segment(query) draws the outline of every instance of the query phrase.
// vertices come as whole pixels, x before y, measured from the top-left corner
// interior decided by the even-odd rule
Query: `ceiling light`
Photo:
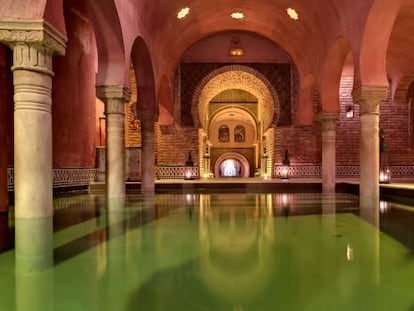
[[[178,19],[182,19],[188,15],[190,11],[190,8],[187,7],[182,9],[178,12],[177,17]]]
[[[236,36],[231,38],[231,44],[229,52],[230,57],[231,56],[242,56],[244,53],[243,49],[240,44],[240,39]]]
[[[231,15],[231,16],[233,19],[237,19],[239,20],[244,18],[245,17],[243,13],[239,12],[233,12]]]
[[[291,8],[287,8],[286,11],[290,18],[294,20],[298,20],[299,18],[299,16],[295,9]]]
[[[232,56],[243,56],[244,52],[243,49],[239,48],[234,48],[232,49],[231,49],[229,53],[231,57]]]

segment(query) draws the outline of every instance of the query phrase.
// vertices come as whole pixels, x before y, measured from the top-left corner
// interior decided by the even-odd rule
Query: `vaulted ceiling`
[[[170,89],[176,69],[183,56],[194,44],[215,34],[230,31],[244,31],[274,43],[288,55],[298,72],[301,86],[306,88],[311,80],[322,95],[322,101],[329,102],[333,100],[329,90],[336,89],[346,59],[352,59],[355,70],[355,84],[372,86],[387,85],[390,78],[397,86],[399,81],[414,70],[414,0],[314,0],[310,1],[296,0],[86,0],[32,0],[29,7],[26,0],[0,0],[1,5],[0,20],[31,20],[45,18],[65,35],[63,8],[80,11],[92,22],[98,47],[98,84],[128,83],[131,58],[138,61],[145,54],[146,70],[153,71],[154,90],[159,89],[162,82]],[[296,21],[287,15],[287,8],[294,8],[300,17]],[[181,19],[176,18],[178,13],[184,7],[189,7],[189,14]],[[238,20],[231,17],[234,12],[244,13],[244,18]],[[326,109],[336,109],[326,104]]]

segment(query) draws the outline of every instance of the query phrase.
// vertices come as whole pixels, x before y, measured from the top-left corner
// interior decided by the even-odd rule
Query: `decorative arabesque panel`
[[[279,99],[280,109],[280,115],[274,118],[278,117],[278,122],[275,118],[273,126],[282,126],[291,125],[291,104],[292,100],[291,96],[291,71],[292,69],[290,64],[272,63],[245,63],[241,64],[229,63],[182,63],[180,70],[181,88],[180,92],[181,98],[181,116],[182,126],[194,126],[191,109],[193,97],[196,90],[200,83],[205,77],[221,67],[238,65],[252,68],[262,74],[271,84],[275,90]]]

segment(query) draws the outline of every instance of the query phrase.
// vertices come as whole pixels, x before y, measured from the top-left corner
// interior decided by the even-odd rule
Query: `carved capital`
[[[124,103],[121,99],[117,98],[110,98],[105,101],[105,113],[106,115],[111,114],[125,115],[125,107]]]
[[[360,88],[354,89],[352,93],[353,99],[355,103],[360,105],[360,115],[369,114],[379,114],[380,103],[387,98],[388,87],[384,86],[361,86]]]
[[[318,119],[321,123],[323,132],[332,131],[336,131],[336,123],[339,117],[339,113],[335,112],[321,112],[318,117]]]
[[[123,101],[124,102],[129,102],[131,97],[131,94],[129,88],[125,87],[122,85],[113,85],[109,86],[98,86],[96,87],[97,93],[97,97],[101,99],[101,100],[105,102],[109,99],[118,99]]]
[[[67,39],[61,34],[45,20],[25,21],[19,21],[15,20],[5,21],[0,21],[0,41],[14,48],[16,44],[26,43],[26,44],[40,47],[48,50],[48,54],[55,54],[64,55],[66,46]]]
[[[46,73],[47,74],[53,76],[52,65],[52,56],[48,53],[47,49],[42,47],[24,43],[23,42],[14,44],[13,53],[13,64],[12,69],[13,71],[20,70],[27,70]]]

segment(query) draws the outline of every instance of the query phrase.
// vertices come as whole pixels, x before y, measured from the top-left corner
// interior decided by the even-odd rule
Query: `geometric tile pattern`
[[[289,168],[289,177],[292,178],[321,178],[321,166],[315,165],[290,165]],[[274,174],[275,178],[276,178],[281,175],[282,167],[283,166],[277,165],[274,168]]]
[[[341,166],[337,166],[336,169],[336,177],[349,178],[359,178],[359,170],[360,170],[359,166],[348,165],[345,165]]]
[[[184,179],[190,172],[192,178],[198,178],[199,176],[199,172],[198,167],[194,166],[159,166],[155,168],[156,178],[159,179]]]
[[[53,169],[53,187],[89,185],[91,182],[96,181],[97,169],[61,168]],[[184,179],[187,173],[190,172],[193,178],[199,178],[199,171],[197,166],[159,166],[155,167],[156,179]],[[321,178],[321,166],[317,165],[291,165],[289,168],[289,178]],[[336,167],[336,178],[359,178],[359,166],[346,165]],[[392,178],[414,178],[414,166],[389,166]],[[14,187],[14,169],[9,167],[7,170],[7,181],[8,191],[13,191]],[[276,178],[281,174],[282,165],[274,165],[274,177]]]
[[[97,170],[96,168],[89,169],[77,168],[57,168],[53,170],[53,188],[68,186],[79,186],[88,185],[92,182],[96,180]],[[7,185],[9,191],[13,191],[14,187],[14,168],[7,168]]]

